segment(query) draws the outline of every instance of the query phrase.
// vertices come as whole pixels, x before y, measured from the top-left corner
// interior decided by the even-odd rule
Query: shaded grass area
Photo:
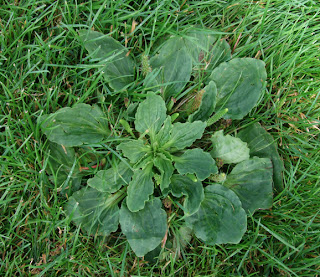
[[[2,1],[0,8],[0,104],[1,108],[0,121],[0,238],[1,276],[131,276],[257,276],[316,276],[320,274],[320,217],[319,182],[320,160],[319,156],[320,74],[319,48],[320,44],[319,21],[319,5],[314,1],[196,1],[111,1],[77,2],[30,0],[26,1]],[[62,208],[67,199],[57,191],[59,185],[50,181],[45,171],[48,164],[48,156],[45,151],[46,139],[40,131],[36,119],[43,113],[53,112],[59,108],[79,103],[98,103],[105,111],[109,110],[111,125],[117,125],[118,109],[124,106],[123,97],[135,98],[137,91],[132,91],[124,95],[111,97],[99,70],[92,70],[93,66],[85,51],[77,39],[77,30],[88,26],[104,33],[109,33],[128,47],[137,57],[166,35],[177,33],[192,25],[211,27],[221,31],[232,47],[234,57],[256,57],[265,60],[268,74],[267,94],[257,107],[242,122],[234,121],[228,131],[236,131],[253,121],[260,121],[278,142],[280,152],[285,162],[284,180],[286,188],[281,194],[275,196],[273,209],[257,212],[252,218],[248,218],[248,230],[239,245],[206,246],[194,238],[180,259],[171,253],[164,260],[153,265],[135,257],[120,232],[109,238],[89,237],[68,221]],[[138,23],[132,33],[133,21]],[[105,156],[102,150],[97,155]]]

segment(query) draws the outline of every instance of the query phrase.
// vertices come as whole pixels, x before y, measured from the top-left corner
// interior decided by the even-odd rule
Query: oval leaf
[[[224,38],[220,40],[218,40],[214,45],[211,51],[210,50],[211,54],[209,61],[210,62],[208,66],[207,67],[207,72],[211,72],[212,70],[218,66],[223,62],[225,62],[231,59],[231,50],[229,45]]]
[[[88,181],[88,185],[93,188],[101,192],[112,193],[113,193],[119,190],[123,185],[127,185],[131,179],[133,173],[131,169],[124,162],[120,162],[119,164],[114,167],[110,168],[106,170],[102,170],[98,171],[94,177],[89,179]]]
[[[134,81],[134,69],[135,65],[133,59],[128,55],[128,50],[117,41],[111,37],[110,37],[98,32],[89,30],[80,30],[79,33],[81,41],[83,41],[85,47],[91,56],[95,59],[99,59],[103,66],[103,74],[105,79],[109,84],[115,91],[123,90],[123,89]]]
[[[179,149],[183,149],[187,147],[191,146],[194,141],[201,138],[204,131],[206,127],[206,123],[201,121],[194,121],[196,122],[177,123],[173,124],[172,130],[171,131],[169,141],[162,147],[166,149],[172,147]]]
[[[161,96],[153,94],[154,93],[149,93],[144,101],[140,103],[135,116],[135,126],[136,130],[142,134],[146,132],[150,133],[150,136],[154,136],[160,129],[166,118],[166,108],[165,103]]]
[[[208,29],[200,29],[192,28],[192,29],[188,31],[184,37],[184,40],[185,46],[189,54],[192,58],[193,64],[196,65],[201,63],[204,59],[207,60],[211,60],[208,56],[208,54],[217,38],[212,30]]]
[[[69,107],[63,108],[52,114],[41,117],[41,128],[50,141],[69,147],[75,146],[79,146],[83,144],[87,144],[100,142],[102,139],[110,134],[108,127],[108,122],[103,112],[96,106],[92,106],[85,104],[79,104],[71,108]]]
[[[216,132],[211,138],[213,149],[210,153],[213,158],[217,158],[222,159],[224,163],[228,164],[237,163],[249,159],[249,149],[246,143],[238,138],[233,137],[229,135],[223,136],[223,130]]]
[[[223,118],[241,119],[250,112],[252,108],[256,105],[259,99],[262,95],[264,91],[264,87],[267,75],[264,62],[260,60],[249,58],[235,58],[228,62],[224,62],[214,69],[208,80],[216,82],[217,90],[217,99],[216,110],[220,110],[224,108],[228,108],[228,111]]]
[[[153,164],[149,164],[145,169],[141,170],[136,170],[133,175],[132,180],[129,184],[128,189],[127,204],[130,211],[135,212],[136,212],[144,208],[145,204],[145,203],[149,198],[149,196],[153,193],[154,189],[154,184],[152,179],[153,175],[153,171],[152,170]]]
[[[175,164],[175,168],[177,169],[180,174],[186,174],[190,173],[191,174],[196,173],[198,180],[204,180],[212,174],[218,173],[218,169],[215,162],[210,155],[211,154],[204,152],[202,149],[196,148],[185,151],[182,155],[178,157],[174,157]]]
[[[271,160],[268,158],[261,158],[256,157],[242,162],[236,165],[231,172],[227,177],[223,185],[229,188],[235,192],[238,196],[241,202],[244,209],[249,213],[254,213],[255,210],[260,209],[266,209],[271,207],[273,198],[272,187],[272,175],[273,173]]]
[[[216,184],[205,187],[205,198],[201,203],[199,210],[191,216],[186,218],[186,222],[193,227],[196,236],[208,244],[212,245],[216,244],[231,243],[235,244],[239,243],[246,229],[247,216],[241,205],[240,200],[234,192],[220,185]]]
[[[284,167],[283,162],[279,155],[276,144],[273,138],[259,123],[255,123],[246,128],[238,133],[238,137],[242,140],[248,143],[248,148],[249,146],[251,156],[256,156],[262,158],[269,158],[272,160],[273,168],[273,180],[275,189],[279,192],[283,190],[283,181],[282,174]]]
[[[157,247],[161,242],[166,233],[167,228],[166,215],[165,211],[161,207],[161,201],[156,198],[146,202],[144,209],[137,212],[131,212],[127,207],[125,201],[123,201],[120,211],[120,220],[121,228],[123,233],[127,238],[130,245],[132,249],[139,258],[143,256]]]
[[[160,187],[161,191],[164,191],[164,189],[168,188],[170,183],[170,179],[173,173],[174,169],[174,168],[171,161],[165,157],[166,156],[162,154],[158,154],[158,156],[154,159],[154,163],[155,167],[157,167],[160,172]]]
[[[104,193],[102,193],[90,187],[86,187],[73,194],[69,199],[69,200],[65,207],[66,212],[77,225],[79,225],[90,234],[95,235],[95,234],[108,236],[112,232],[116,231],[118,229],[119,221],[119,209],[117,203],[118,195],[111,195]]]
[[[192,59],[188,52],[187,52],[183,38],[179,37],[172,37],[167,40],[161,47],[158,54],[157,54],[150,59],[150,64],[153,71],[149,73],[146,78],[152,81],[145,84],[146,87],[155,87],[158,91],[161,87],[161,91],[166,99],[177,96],[185,86],[190,79],[191,75],[192,67]],[[155,77],[153,70],[157,71],[158,71]],[[154,76],[151,79],[148,75]]]
[[[78,158],[73,148],[69,147],[65,147],[56,143],[50,142],[48,148],[50,152],[49,163],[53,171],[53,175],[56,177],[56,181],[59,186],[62,185],[61,193],[76,191],[80,188],[82,176],[84,175],[80,171],[80,165],[78,161]]]
[[[198,211],[200,204],[204,198],[204,194],[203,187],[201,182],[194,182],[189,178],[185,176],[177,175],[173,175],[171,179],[171,182],[169,190],[170,190],[173,196],[177,197],[181,197],[185,194],[186,198],[184,201],[184,211],[185,215],[191,215]]]

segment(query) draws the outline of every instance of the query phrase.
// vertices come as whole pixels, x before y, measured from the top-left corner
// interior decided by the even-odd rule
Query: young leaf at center
[[[120,144],[117,146],[117,150],[121,150],[126,157],[133,163],[135,163],[145,156],[151,151],[149,145],[146,145],[144,140],[139,139],[137,140],[133,140],[126,142],[124,142]]]
[[[174,168],[171,161],[165,157],[166,156],[160,153],[154,160],[154,164],[156,168],[157,167],[161,174],[160,177],[160,185],[161,191],[163,191],[168,187],[170,183],[170,179],[173,173],[174,169]]]

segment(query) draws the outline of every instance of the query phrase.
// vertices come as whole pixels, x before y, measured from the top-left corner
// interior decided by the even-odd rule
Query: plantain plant
[[[272,207],[273,187],[279,191],[283,190],[282,179],[283,165],[272,138],[258,122],[241,130],[236,137],[218,130],[209,138],[204,135],[214,122],[221,118],[238,120],[247,115],[263,96],[266,79],[266,73],[263,61],[249,58],[231,58],[231,51],[225,40],[220,40],[214,32],[194,28],[182,35],[169,38],[152,53],[150,60],[145,54],[142,59],[143,90],[148,92],[140,96],[145,98],[137,106],[133,122],[121,121],[128,135],[114,139],[113,162],[106,165],[89,178],[81,171],[76,154],[78,147],[93,146],[114,135],[106,116],[97,105],[79,104],[71,108],[63,108],[52,114],[42,116],[39,120],[42,129],[50,142],[50,161],[59,183],[66,179],[70,188],[68,201],[64,208],[70,219],[89,234],[107,236],[121,228],[136,256],[144,256],[166,242],[167,234],[177,217],[182,224],[181,233],[191,229],[199,239],[208,244],[239,243],[246,230],[247,215],[252,214],[258,209],[266,209]],[[126,48],[112,38],[96,32],[81,30],[78,35],[93,59],[99,63],[106,82],[115,93],[126,92],[139,84],[135,82],[138,67]],[[177,209],[174,213],[165,204],[169,202]]]

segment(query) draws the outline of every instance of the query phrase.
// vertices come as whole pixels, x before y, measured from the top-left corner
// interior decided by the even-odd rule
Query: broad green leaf
[[[106,170],[101,170],[96,173],[94,177],[89,179],[88,181],[88,185],[93,188],[101,192],[112,193],[113,193],[119,190],[123,185],[127,185],[131,179],[133,173],[131,169],[124,162],[120,162],[119,164]]]
[[[256,124],[251,125],[238,133],[238,137],[242,140],[248,143],[248,146],[250,150],[250,156],[256,156],[262,158],[270,158],[272,162],[273,166],[273,180],[275,189],[279,192],[283,190],[283,185],[282,174],[284,167],[283,162],[278,153],[277,149],[277,145],[272,137],[259,123],[254,123]]]
[[[195,173],[199,180],[203,180],[210,176],[210,175],[218,172],[218,169],[213,159],[210,154],[205,152],[199,148],[190,149],[185,151],[180,157],[174,156],[175,166],[179,173],[184,175],[189,173],[191,174]]]
[[[217,98],[216,111],[220,110],[224,108],[228,108],[228,111],[224,117],[224,118],[241,119],[250,112],[252,108],[256,105],[259,99],[262,95],[264,91],[264,87],[267,75],[266,76],[265,64],[263,61],[250,58],[236,58],[222,63],[212,71],[212,73],[208,79],[208,81],[215,81],[217,88]]]
[[[135,126],[136,130],[142,134],[148,132],[150,136],[154,136],[160,129],[166,118],[166,108],[165,103],[161,96],[153,94],[154,93],[149,93],[144,101],[140,103],[135,116]]]
[[[211,55],[209,61],[210,62],[207,68],[207,72],[209,72],[218,66],[223,62],[225,62],[231,59],[231,50],[229,44],[225,41],[227,40],[221,39],[223,40],[217,40],[210,52],[211,52]]]
[[[146,145],[144,140],[143,140],[137,139],[139,140],[134,140],[122,143],[117,146],[117,150],[121,150],[126,157],[133,163],[137,162],[149,153],[150,153],[151,149],[149,145]]]
[[[238,138],[227,135],[223,136],[223,130],[215,132],[211,138],[213,149],[210,153],[213,158],[217,158],[222,159],[224,163],[228,164],[237,163],[249,159],[249,149],[246,142],[244,142]]]
[[[130,103],[127,109],[127,116],[130,117],[135,115],[137,108],[139,104],[140,103],[135,102],[131,102],[133,103]]]
[[[217,184],[206,186],[204,199],[201,203],[199,210],[194,214],[186,218],[186,221],[188,225],[193,227],[196,236],[207,244],[211,245],[229,243],[238,244],[246,230],[247,216],[243,208],[239,199],[235,193],[227,188]]]
[[[194,29],[196,28],[189,30],[183,38],[184,38],[184,43],[189,55],[192,57],[193,64],[197,64],[202,63],[204,59],[208,59],[208,54],[217,38],[213,33],[212,30],[206,29]]]
[[[173,196],[177,197],[181,197],[185,194],[186,198],[184,201],[184,211],[185,215],[191,215],[198,211],[200,204],[204,198],[204,193],[202,183],[198,181],[199,182],[194,182],[189,178],[185,176],[177,175],[173,175],[171,179],[170,190]]]
[[[105,137],[110,136],[110,131],[108,128],[108,122],[103,112],[96,106],[92,106],[85,104],[78,104],[71,108],[69,107],[63,108],[52,114],[43,116],[40,119],[41,128],[50,141],[63,145],[67,147],[78,146],[85,144],[96,143],[100,141]]]
[[[215,109],[216,101],[217,89],[215,83],[211,80],[208,85],[203,89],[203,93],[200,106],[199,107],[194,113],[189,116],[188,120],[191,122],[198,120],[205,121],[211,116]]]
[[[255,210],[260,209],[267,209],[271,207],[273,198],[272,187],[272,175],[273,173],[271,160],[268,158],[261,158],[255,157],[253,158],[242,162],[236,165],[231,172],[227,177],[223,185],[229,188],[235,192],[238,196],[242,203],[242,207],[246,210],[247,213],[254,213]]]
[[[82,175],[80,171],[80,165],[78,161],[78,158],[73,148],[69,147],[65,147],[56,143],[50,142],[48,148],[50,152],[49,163],[51,165],[53,172],[52,172],[56,177],[57,184],[60,186],[63,185],[61,193],[65,193],[67,189],[69,191],[77,191],[79,188],[81,183]]]
[[[165,211],[161,208],[162,204],[158,198],[156,198],[146,202],[144,209],[137,212],[131,212],[126,205],[125,201],[123,201],[120,211],[120,220],[121,228],[123,233],[126,237],[132,249],[139,258],[143,256],[154,249],[160,244],[166,233],[167,228],[166,215]]]
[[[166,120],[165,120],[163,125],[159,131],[156,135],[155,141],[157,142],[159,147],[163,146],[168,141],[170,137],[170,133],[172,129],[171,116],[167,116]]]
[[[217,39],[217,35],[211,30],[199,30],[195,29],[188,32],[185,38],[186,48],[193,58],[193,64],[205,63],[206,71],[210,72],[222,62],[227,61],[231,59],[231,50],[229,44],[223,39]]]
[[[151,79],[147,76],[150,74],[153,75],[153,81],[144,85],[148,87],[153,86],[151,87],[157,86],[156,88],[158,91],[161,87],[161,91],[163,94],[165,99],[176,96],[185,86],[190,79],[191,75],[192,67],[192,60],[191,56],[187,52],[183,38],[179,37],[172,37],[167,40],[161,47],[158,54],[157,54],[150,59],[150,64],[153,71],[147,75],[146,79]],[[155,78],[153,72],[155,70],[159,70],[160,69]]]
[[[107,193],[101,193],[93,188],[87,187],[78,191],[71,196],[65,207],[66,212],[77,225],[79,225],[90,234],[94,234],[107,236],[118,229],[119,219],[119,209],[117,204],[119,196],[122,192],[114,195],[110,195]]]
[[[111,37],[94,31],[88,30],[79,30],[80,39],[84,42],[85,47],[89,53],[94,59],[98,59],[103,66],[103,74],[105,79],[109,84],[115,91],[123,90],[123,89],[134,81],[134,70],[135,64],[132,58],[128,54],[128,50],[117,41]]]
[[[173,173],[174,169],[174,168],[171,161],[164,156],[164,155],[160,153],[157,156],[154,160],[154,164],[156,168],[157,167],[160,172],[160,187],[161,191],[164,191],[164,189],[168,188],[170,183],[170,179]]]
[[[173,147],[177,149],[183,149],[187,147],[191,146],[194,141],[201,138],[204,131],[206,127],[206,123],[201,121],[197,121],[190,123],[191,122],[181,123],[174,123],[170,134],[170,138],[168,142],[165,144],[163,148],[168,149],[166,148]]]
[[[153,165],[151,162],[145,169],[141,170],[136,170],[133,175],[132,180],[129,184],[127,192],[128,193],[127,200],[127,204],[130,211],[135,212],[144,209],[145,203],[149,198],[149,196],[153,193],[154,189],[154,184],[152,179],[153,175],[152,169]]]
[[[162,77],[161,79],[162,73],[162,68],[160,67],[158,68],[153,68],[151,72],[150,70],[145,77],[144,79],[144,83],[143,84],[146,89],[147,87],[147,90],[153,91],[155,92],[161,90],[162,83]],[[163,92],[163,89],[162,90]]]

